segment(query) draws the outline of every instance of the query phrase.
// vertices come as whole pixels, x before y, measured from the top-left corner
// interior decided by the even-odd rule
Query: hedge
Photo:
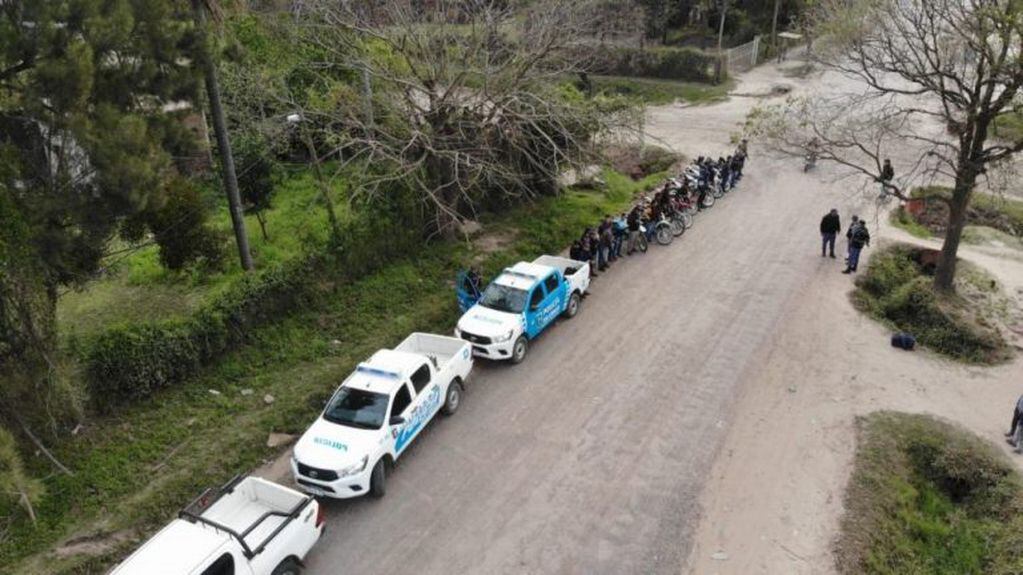
[[[715,81],[715,72],[716,56],[693,48],[656,47],[643,49],[614,46],[597,46],[586,48],[576,55],[584,60],[592,73],[604,75],[647,77],[674,80],[711,83]]]
[[[108,329],[83,346],[82,361],[86,384],[94,407],[101,412],[109,412],[117,405],[146,398],[158,390],[181,382],[197,374],[204,365],[244,343],[249,330],[273,322],[296,310],[314,303],[319,294],[341,281],[368,273],[397,258],[415,253],[422,245],[417,226],[404,223],[413,219],[399,211],[392,217],[377,214],[356,219],[342,231],[342,235],[321,253],[263,270],[244,278],[221,296],[186,318],[122,325]]]

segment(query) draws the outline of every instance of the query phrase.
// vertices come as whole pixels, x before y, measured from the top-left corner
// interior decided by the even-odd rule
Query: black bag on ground
[[[894,347],[900,348],[904,350],[910,351],[914,349],[916,341],[914,337],[907,333],[901,332],[893,335],[891,339],[891,345]]]

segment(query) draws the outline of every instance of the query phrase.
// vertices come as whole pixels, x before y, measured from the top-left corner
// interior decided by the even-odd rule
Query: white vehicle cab
[[[505,270],[487,286],[477,303],[467,311],[458,322],[455,335],[471,343],[474,355],[496,360],[509,360],[519,364],[525,357],[529,341],[538,336],[560,316],[574,317],[578,311],[582,296],[586,293],[590,279],[589,263],[554,256],[544,255],[530,263],[520,262]]]
[[[439,410],[450,416],[457,410],[473,361],[469,344],[457,338],[415,332],[393,350],[379,350],[345,379],[329,401],[321,415],[296,443],[292,461],[292,469],[296,482],[309,493],[336,498],[349,498],[369,494],[379,498],[385,494],[385,476],[390,465],[395,462]]]
[[[324,517],[318,502],[313,498],[290,489],[256,477],[237,477],[223,487],[208,490],[179,513],[179,517],[161,530],[112,571],[110,575],[296,575],[301,571],[303,559],[322,534]]]

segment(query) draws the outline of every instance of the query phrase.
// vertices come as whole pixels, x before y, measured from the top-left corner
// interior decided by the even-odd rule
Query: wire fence
[[[724,65],[727,74],[732,74],[749,70],[756,66],[760,52],[760,36],[756,36],[753,40],[745,44],[726,50],[724,56]]]

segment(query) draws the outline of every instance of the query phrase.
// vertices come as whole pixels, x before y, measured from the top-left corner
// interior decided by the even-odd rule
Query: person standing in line
[[[595,276],[597,271],[603,271],[603,259],[604,255],[602,251],[598,231],[594,228],[588,228],[588,234],[590,246],[590,266]]]
[[[616,256],[613,250],[614,239],[613,226],[613,221],[611,215],[607,214],[604,219],[598,230],[600,238],[601,247],[605,254],[605,269],[610,266],[610,263],[616,260]]]
[[[840,217],[837,209],[831,209],[830,212],[823,217],[820,223],[820,231],[822,239],[822,258],[828,255],[832,258],[836,258],[834,250],[837,233],[841,230]]]
[[[639,206],[635,206],[629,213],[627,219],[628,234],[627,255],[631,255],[636,251],[641,227]]]
[[[846,233],[847,243],[847,254],[845,258],[845,262],[848,263],[849,258],[848,256],[851,246],[852,235],[854,228],[859,224],[859,219],[857,215],[853,215],[851,219],[851,223]]]
[[[857,270],[860,253],[864,247],[869,246],[870,240],[870,235],[865,222],[859,221],[851,230],[849,255],[847,267],[842,273],[846,274],[855,273]]]
[[[623,257],[623,246],[628,230],[626,222],[627,215],[623,212],[618,219],[613,220],[613,233],[614,235],[612,247],[612,252],[616,259]]]
[[[1023,431],[1023,396],[1022,394],[1015,404],[1013,415],[1011,422],[1010,429],[1005,435],[1008,443],[1014,447],[1017,453],[1023,453],[1023,449],[1017,436]]]

